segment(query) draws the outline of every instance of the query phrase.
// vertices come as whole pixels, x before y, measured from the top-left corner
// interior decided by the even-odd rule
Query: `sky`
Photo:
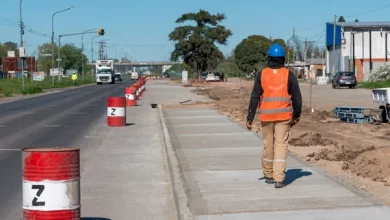
[[[277,1],[244,0],[240,2],[231,0],[198,0],[194,1],[174,0],[145,0],[140,1],[122,0],[22,0],[22,15],[26,29],[23,39],[27,45],[26,51],[29,55],[36,54],[38,45],[51,41],[51,19],[54,12],[74,6],[71,10],[55,15],[54,20],[54,35],[78,33],[93,29],[104,28],[105,36],[95,38],[94,55],[95,60],[97,56],[97,40],[109,40],[107,51],[109,57],[118,58],[126,57],[131,60],[138,61],[163,61],[168,60],[173,49],[174,42],[168,41],[168,35],[178,24],[174,21],[184,13],[195,12],[203,9],[213,13],[224,13],[227,18],[222,24],[233,32],[226,45],[220,46],[221,51],[225,54],[229,54],[242,40],[251,35],[260,35],[287,40],[292,37],[294,26],[299,39],[315,41],[318,46],[324,46],[325,22],[332,22],[334,15],[343,15],[347,21],[354,21],[356,17],[360,21],[390,21],[390,4],[388,0],[374,0],[370,1],[356,0],[331,0],[323,1],[301,0],[291,1],[287,0]],[[0,7],[0,42],[12,41],[20,44],[19,17],[19,0],[9,0]],[[61,37],[61,44],[72,43],[81,48],[82,42],[81,36]],[[87,56],[91,59],[91,38],[97,34],[84,34],[84,49]]]

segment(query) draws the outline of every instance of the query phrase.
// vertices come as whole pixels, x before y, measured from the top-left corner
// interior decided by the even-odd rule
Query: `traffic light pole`
[[[59,35],[59,43],[61,38],[61,37],[72,36],[79,35],[90,34],[97,33],[94,31],[95,32],[90,31],[92,32],[84,32],[71,34],[67,34]],[[58,61],[58,70],[59,72],[61,67],[60,64],[60,48],[61,48],[59,45]],[[60,82],[60,72],[58,76],[59,80]]]

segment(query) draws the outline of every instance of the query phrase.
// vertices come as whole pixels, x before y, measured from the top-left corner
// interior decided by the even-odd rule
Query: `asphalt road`
[[[21,149],[28,147],[75,147],[71,145],[82,137],[94,123],[106,115],[107,101],[107,96],[124,96],[125,87],[133,83],[128,81],[112,85],[108,84],[102,85],[95,85],[62,91],[62,92],[20,100],[8,103],[0,104],[0,207],[1,219],[20,219],[19,213],[22,211],[22,181],[21,172],[22,166],[21,153]]]

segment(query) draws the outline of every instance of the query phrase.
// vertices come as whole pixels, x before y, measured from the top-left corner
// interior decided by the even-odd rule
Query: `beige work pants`
[[[285,178],[286,163],[288,150],[288,142],[291,125],[291,119],[286,121],[266,122],[261,122],[262,132],[264,143],[264,147],[262,157],[262,164],[264,176],[268,178],[273,178],[277,182],[283,182]]]

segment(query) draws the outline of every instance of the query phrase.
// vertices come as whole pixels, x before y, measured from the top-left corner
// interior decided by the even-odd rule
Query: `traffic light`
[[[104,34],[104,29],[99,29],[98,31],[98,35],[101,36],[105,35]]]

